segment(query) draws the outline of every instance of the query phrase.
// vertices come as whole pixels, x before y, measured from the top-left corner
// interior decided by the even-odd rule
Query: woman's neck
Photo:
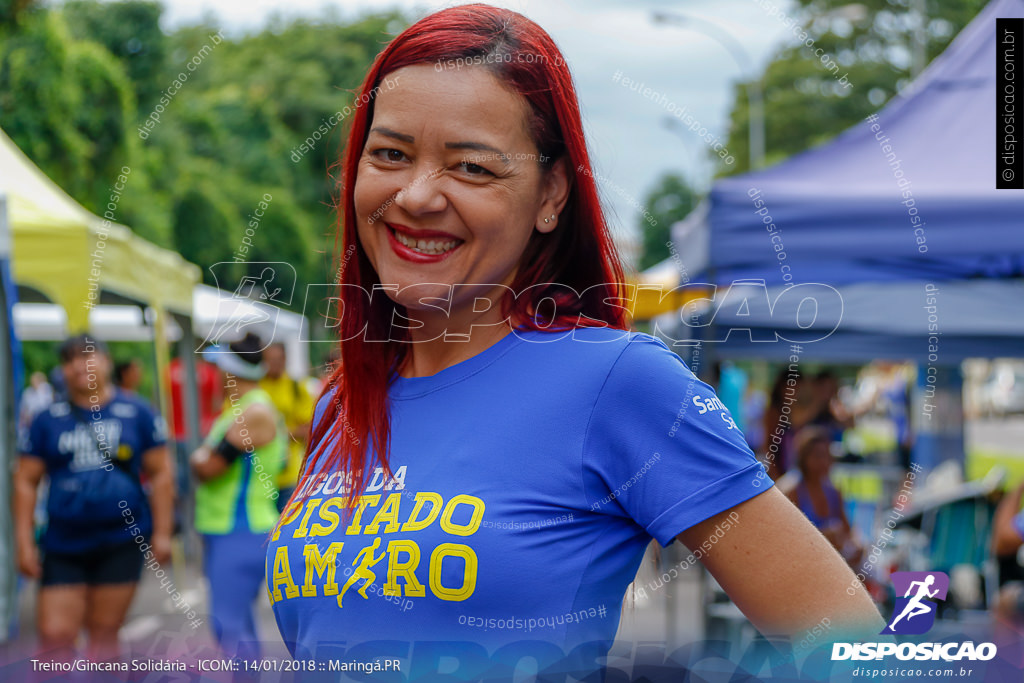
[[[443,312],[416,311],[406,314],[412,322],[409,333],[410,339],[409,349],[398,373],[404,377],[416,377],[431,376],[451,366],[469,359],[486,350],[511,333],[512,327],[507,319],[501,316],[501,298],[494,298],[486,310],[479,312],[472,310],[452,311],[450,315]]]
[[[421,377],[434,375],[443,370],[478,355],[498,342],[510,333],[512,328],[506,323],[500,323],[492,326],[476,326],[467,334],[450,335],[441,335],[434,339],[422,339],[418,341],[414,337],[399,373],[402,377]]]

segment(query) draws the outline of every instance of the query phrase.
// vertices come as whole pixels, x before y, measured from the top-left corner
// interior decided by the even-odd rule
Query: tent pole
[[[166,309],[154,304],[151,308],[155,317],[153,324],[154,332],[154,344],[156,367],[156,378],[158,406],[161,415],[165,416],[169,414],[171,405],[169,384],[165,381],[169,360],[169,349],[167,341]]]
[[[178,349],[183,371],[183,406],[186,430],[186,443],[190,452],[198,447],[201,441],[197,367],[196,358],[196,342],[191,317],[179,315],[177,320],[182,330],[182,336],[178,343]]]
[[[21,384],[18,361],[14,356],[18,354],[17,341],[14,337],[13,321],[9,314],[12,309],[14,293],[13,279],[9,268],[12,251],[12,240],[8,222],[6,197],[0,197],[0,295],[0,374],[0,500],[11,501],[13,497],[12,474],[16,458],[15,434],[17,423],[16,396]],[[0,505],[0,642],[9,641],[17,613],[16,571],[14,530],[11,505]]]
[[[183,530],[182,536],[186,557],[196,557],[195,536],[191,531],[194,527],[193,522],[194,515],[192,477],[188,467],[188,457],[200,444],[202,440],[199,404],[198,376],[196,358],[196,341],[191,315],[177,315],[176,319],[182,331],[181,337],[178,342],[178,355],[181,362],[182,406],[185,429],[184,458],[179,457],[178,465],[186,471],[179,473],[179,482],[186,482],[181,491],[181,506]]]

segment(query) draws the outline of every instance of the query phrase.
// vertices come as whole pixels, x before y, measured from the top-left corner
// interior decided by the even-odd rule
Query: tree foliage
[[[987,0],[922,0],[924,20],[919,22],[914,0],[867,0],[853,5],[845,0],[798,0],[786,20],[794,20],[794,38],[782,48],[761,75],[764,93],[766,164],[772,164],[830,139],[878,109],[911,80],[914,51],[919,37],[924,64],[942,52],[953,38],[984,6]],[[745,82],[736,85],[727,146],[737,159],[735,164],[718,168],[721,176],[749,171],[749,106]],[[820,60],[827,54],[839,67],[836,72]],[[813,46],[799,42],[801,29]],[[766,14],[766,22],[783,20]],[[841,84],[844,74],[848,87]],[[814,53],[820,47],[822,55]]]
[[[638,270],[644,270],[668,258],[670,254],[667,244],[671,239],[671,226],[686,217],[695,207],[699,198],[693,189],[682,176],[675,174],[667,174],[661,178],[645,199],[645,205],[653,218],[651,222],[645,220],[641,221],[642,251]]]
[[[178,250],[185,258],[204,267],[204,281],[214,283],[208,265],[234,259],[252,215],[264,194],[272,198],[254,233],[247,261],[287,261],[297,269],[300,289],[307,283],[326,281],[334,220],[330,210],[333,181],[328,171],[341,154],[346,122],[342,121],[300,156],[292,152],[327,120],[353,102],[353,95],[375,55],[406,22],[398,13],[388,12],[345,22],[330,12],[315,20],[273,18],[264,30],[250,35],[225,37],[217,27],[201,23],[166,33],[160,28],[162,5],[148,0],[109,2],[74,0],[58,6],[25,0],[0,0],[0,126],[43,172],[88,209],[101,214],[122,165],[132,169],[115,218],[156,244]],[[238,278],[259,267],[242,262],[234,269]]]

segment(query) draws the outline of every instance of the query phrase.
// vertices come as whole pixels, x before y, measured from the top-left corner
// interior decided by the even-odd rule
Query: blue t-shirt
[[[578,644],[614,640],[624,595],[652,538],[667,547],[683,530],[751,498],[773,485],[721,403],[659,339],[613,329],[583,329],[562,333],[516,331],[478,355],[429,377],[395,378],[389,390],[392,419],[389,480],[378,467],[355,503],[351,522],[340,521],[347,489],[343,473],[323,470],[317,457],[301,502],[288,509],[269,544],[266,569],[269,595],[282,637],[296,658],[328,658],[370,641],[464,641],[492,650],[517,641],[545,641],[567,653]],[[331,393],[320,400],[313,420],[319,421]]]
[[[139,398],[117,391],[112,400],[95,411],[63,401],[55,402],[36,417],[20,437],[19,450],[22,454],[41,458],[45,463],[50,482],[47,505],[48,523],[41,545],[48,551],[62,553],[78,553],[131,540],[134,535],[151,533],[151,518],[148,502],[139,482],[143,453],[166,442],[166,429],[163,421]],[[132,523],[140,530],[134,532]]]

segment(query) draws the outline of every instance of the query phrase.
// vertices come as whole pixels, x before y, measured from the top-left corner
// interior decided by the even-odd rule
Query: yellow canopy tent
[[[670,259],[644,271],[633,274],[628,281],[628,288],[624,295],[628,302],[633,321],[648,321],[663,314],[679,310],[691,302],[702,300],[709,296],[710,288],[706,286],[682,286],[689,284],[683,281],[675,265]]]
[[[637,321],[650,320],[661,315],[677,311],[692,303],[686,314],[701,313],[705,311],[714,295],[714,288],[706,282],[713,279],[709,271],[709,260],[710,238],[707,218],[708,204],[703,200],[693,211],[671,227],[670,257],[633,276],[629,282],[637,286],[631,302],[633,319]],[[690,278],[702,278],[696,282]]]
[[[34,165],[0,129],[0,196],[5,197],[12,240],[12,276],[19,287],[28,287],[61,306],[67,314],[69,333],[83,332],[88,329],[90,307],[104,300],[127,301],[154,309],[158,381],[162,380],[169,355],[164,328],[167,313],[175,313],[185,318],[191,317],[193,289],[200,279],[200,270],[175,252],[163,249],[135,235],[129,228],[96,216],[78,204]],[[167,413],[166,391],[161,390],[161,408]],[[118,192],[114,185],[124,187],[121,180],[111,178],[112,192]],[[126,191],[130,191],[130,172]]]
[[[678,310],[691,301],[702,298],[705,290],[693,288],[677,289],[680,284],[678,277],[670,279],[661,279],[660,274],[654,275],[644,272],[633,275],[627,284],[636,287],[626,292],[632,319],[636,321],[647,321],[660,315]]]

